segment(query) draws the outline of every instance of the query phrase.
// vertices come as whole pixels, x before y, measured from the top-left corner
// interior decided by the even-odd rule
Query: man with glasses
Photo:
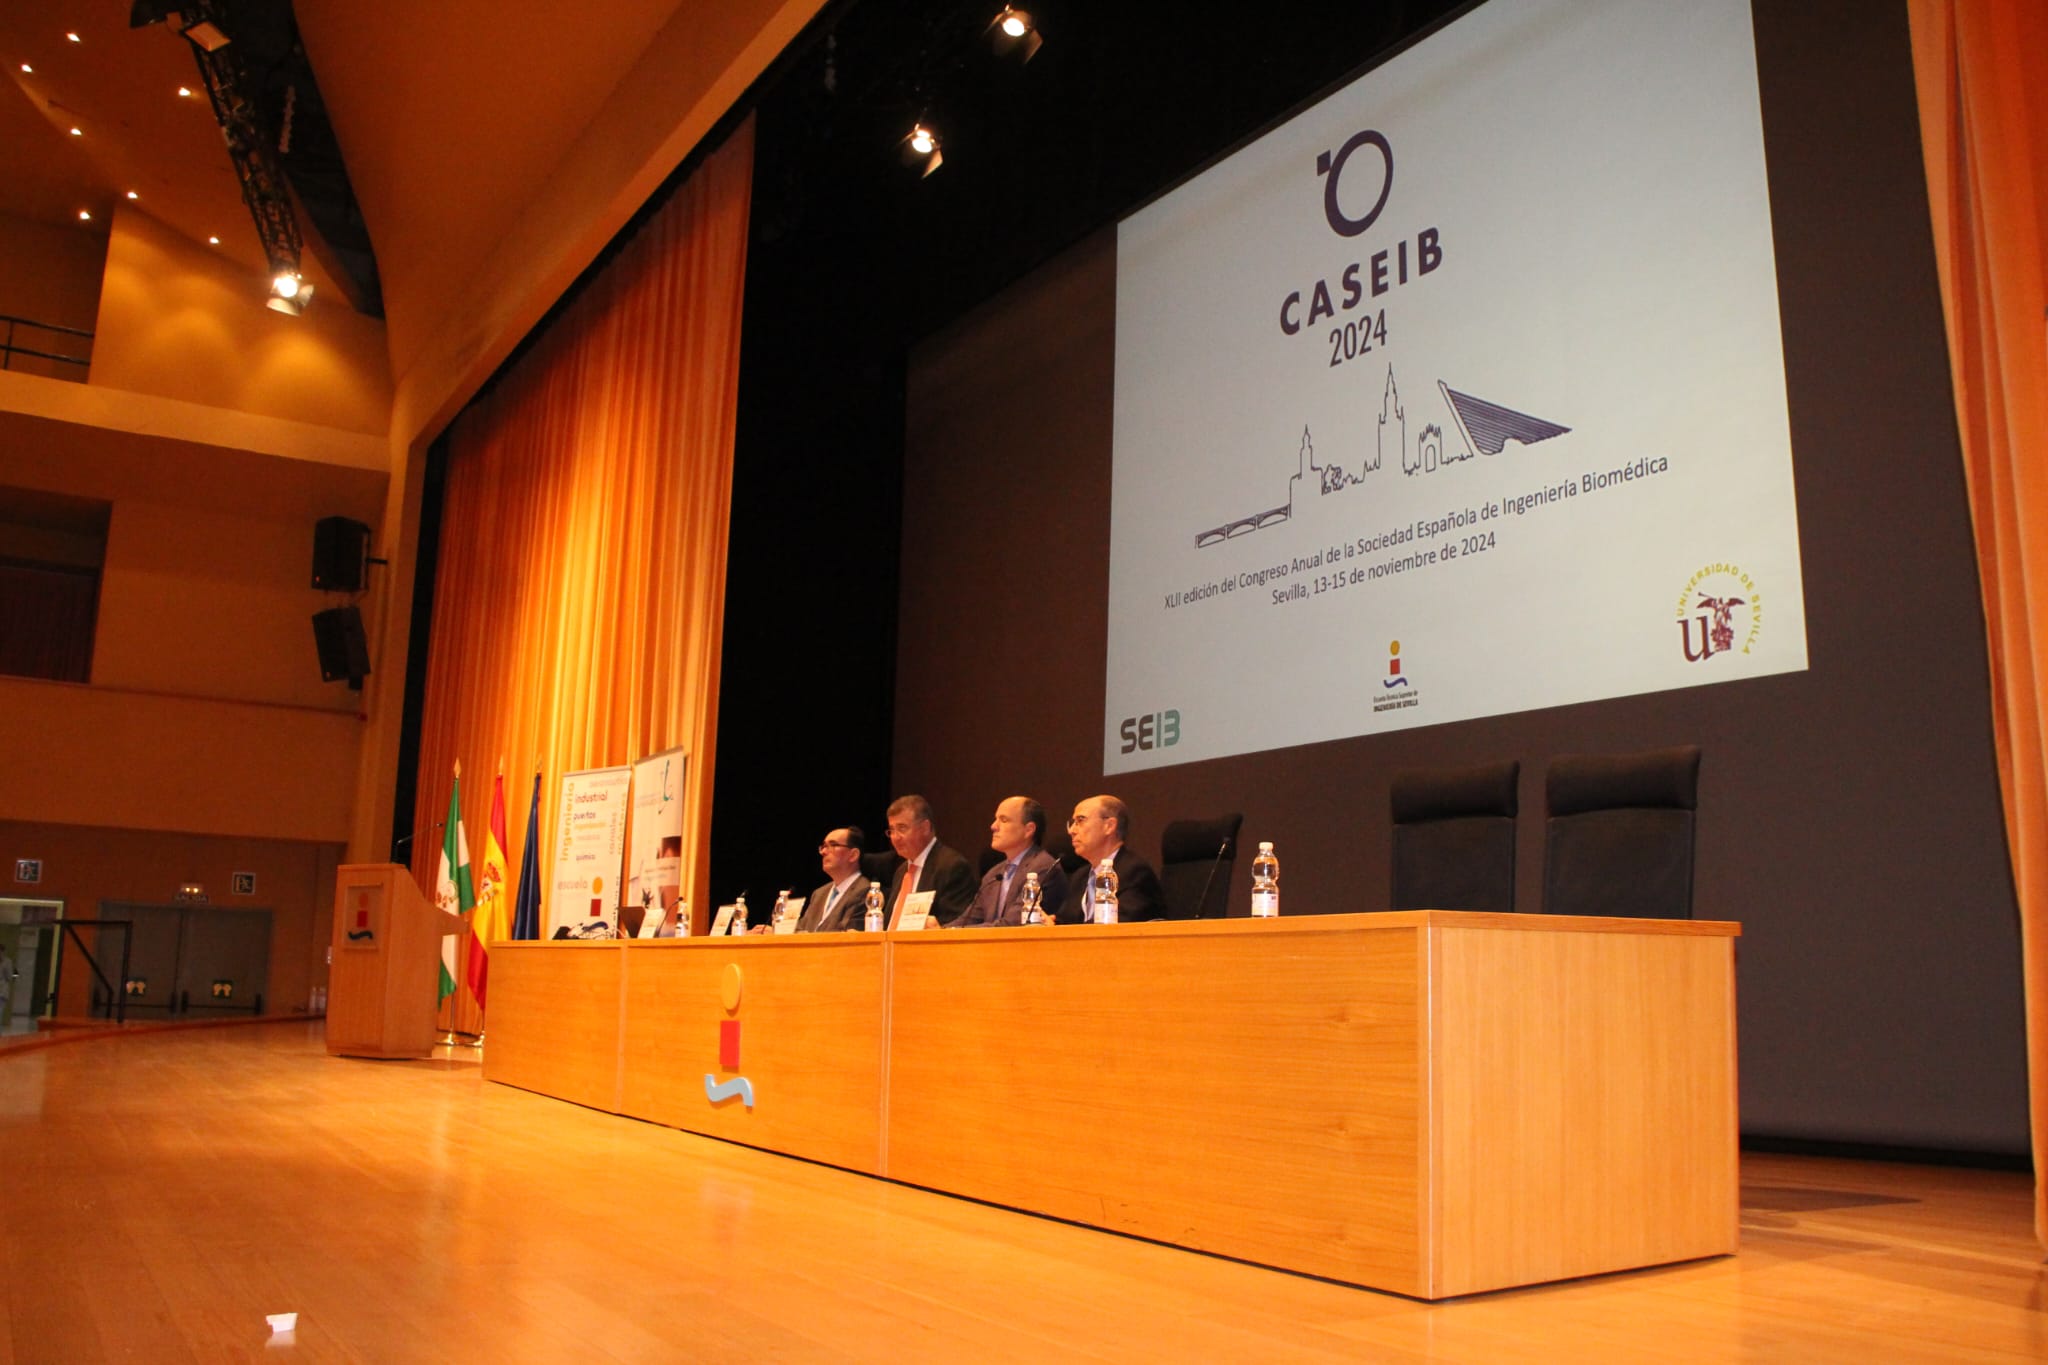
[[[1030,798],[1015,795],[999,803],[990,827],[991,845],[1005,859],[985,873],[973,904],[952,927],[1015,925],[1022,923],[1021,901],[1028,874],[1037,873],[1042,896],[1041,907],[1049,921],[1080,923],[1078,913],[1062,909],[1067,891],[1066,877],[1057,860],[1041,847],[1046,820],[1043,805]]]
[[[1090,864],[1087,872],[1076,874],[1069,891],[1076,908],[1078,922],[1094,922],[1093,902],[1095,871],[1104,858],[1110,859],[1118,880],[1118,922],[1167,918],[1165,895],[1154,870],[1126,845],[1129,828],[1128,809],[1120,799],[1105,795],[1086,799],[1077,805],[1067,825],[1076,853]]]
[[[904,795],[887,807],[887,830],[893,848],[904,861],[895,872],[889,891],[888,923],[893,928],[903,903],[909,895],[924,891],[934,891],[930,917],[939,924],[948,925],[960,917],[976,897],[975,872],[963,856],[936,841],[930,804],[920,795]]]
[[[825,932],[858,930],[863,927],[865,900],[870,881],[861,873],[861,857],[864,847],[864,834],[857,825],[828,832],[818,849],[822,869],[828,881],[812,892],[806,903],[797,927],[797,932]]]

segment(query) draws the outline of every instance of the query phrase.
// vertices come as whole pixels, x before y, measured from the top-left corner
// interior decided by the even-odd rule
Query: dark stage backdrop
[[[1136,847],[1153,859],[1167,819],[1243,810],[1245,839],[1277,841],[1288,913],[1385,909],[1389,874],[1388,778],[1402,768],[1519,758],[1523,764],[1519,907],[1540,906],[1543,768],[1554,754],[1702,745],[1696,914],[1738,921],[1743,1129],[1748,1135],[2003,1153],[2026,1150],[2018,938],[1990,740],[1984,635],[1953,417],[1916,122],[1904,6],[1760,0],[1757,32],[1812,659],[1807,672],[1229,758],[1127,775],[1109,785],[1134,808]],[[893,785],[932,797],[942,839],[973,855],[998,798],[1024,791],[1063,815],[1077,799],[1104,789],[1100,752],[1105,656],[1115,255],[1109,227],[918,348],[909,374]],[[1534,583],[1527,607],[1570,630],[1570,603],[1549,602]],[[1219,640],[1217,648],[1254,670],[1252,641]],[[1230,892],[1236,914],[1248,901],[1247,857]],[[1313,706],[1326,679],[1301,677],[1298,704]]]

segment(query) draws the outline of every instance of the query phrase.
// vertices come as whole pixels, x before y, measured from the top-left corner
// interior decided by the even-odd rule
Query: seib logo
[[[1355,237],[1369,229],[1386,205],[1391,190],[1393,166],[1391,149],[1387,139],[1375,129],[1356,132],[1333,153],[1327,150],[1317,155],[1316,172],[1324,178],[1324,211],[1331,229],[1340,236]],[[1372,172],[1361,168],[1353,172],[1351,195],[1341,193],[1340,186],[1355,153],[1365,146],[1377,152],[1377,165]],[[1363,202],[1372,187],[1366,177],[1377,171],[1377,195],[1362,216],[1352,217],[1345,212],[1345,199],[1355,205]],[[1367,158],[1364,165],[1370,165],[1374,158]]]
[[[1121,722],[1119,731],[1122,742],[1120,753],[1129,754],[1134,751],[1170,747],[1178,743],[1180,736],[1180,712],[1171,709],[1139,717],[1127,717]]]

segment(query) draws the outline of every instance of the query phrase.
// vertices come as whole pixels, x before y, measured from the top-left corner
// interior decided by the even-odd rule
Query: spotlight
[[[33,67],[28,63],[20,63],[20,70],[24,73],[29,74],[33,74]]]
[[[215,235],[210,235],[208,238],[209,245],[218,246],[220,243],[220,239]]]
[[[75,32],[67,32],[66,35],[67,40],[73,43],[81,43],[80,36]]]
[[[177,90],[178,97],[185,98],[189,98],[192,93],[191,88],[184,86],[180,86]]]
[[[78,217],[80,221],[91,221],[91,215],[89,210],[82,209],[78,211]]]
[[[211,19],[202,19],[179,30],[181,35],[203,52],[210,54],[218,51],[230,42],[229,37]]]
[[[299,316],[309,304],[314,292],[313,286],[305,282],[296,270],[280,270],[273,280],[271,286],[271,295],[265,304],[269,309],[291,316]]]
[[[1028,62],[1042,46],[1042,37],[1031,14],[1027,11],[1006,5],[989,26],[988,37],[997,57],[1014,58],[1020,63]]]
[[[126,191],[126,198],[131,201],[135,201],[139,200],[139,193],[133,190]]]
[[[943,158],[939,135],[923,122],[917,122],[901,144],[901,155],[905,165],[919,168],[920,178],[928,176],[942,164]]]

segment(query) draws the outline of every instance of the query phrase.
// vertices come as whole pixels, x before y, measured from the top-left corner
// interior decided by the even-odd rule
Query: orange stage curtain
[[[750,119],[677,190],[489,392],[467,407],[451,431],[417,779],[411,867],[431,898],[453,764],[463,762],[463,819],[473,857],[481,857],[495,765],[505,762],[510,874],[516,886],[535,764],[544,772],[540,825],[551,838],[563,773],[624,763],[677,746],[688,750],[682,888],[699,917],[708,892],[707,859],[753,137]],[[455,1029],[478,1031],[479,1011],[465,984],[443,1014]],[[545,935],[549,843],[541,840]]]
[[[2042,277],[2048,238],[2048,7],[2039,0],[1911,0],[1910,13],[1921,126],[1957,413],[1987,617],[1995,738],[2022,934],[2037,1239],[2048,1246],[2048,1184],[2043,1178],[2048,1149],[2048,749],[2044,749],[2044,717],[2048,711],[2048,416],[2048,315]]]

